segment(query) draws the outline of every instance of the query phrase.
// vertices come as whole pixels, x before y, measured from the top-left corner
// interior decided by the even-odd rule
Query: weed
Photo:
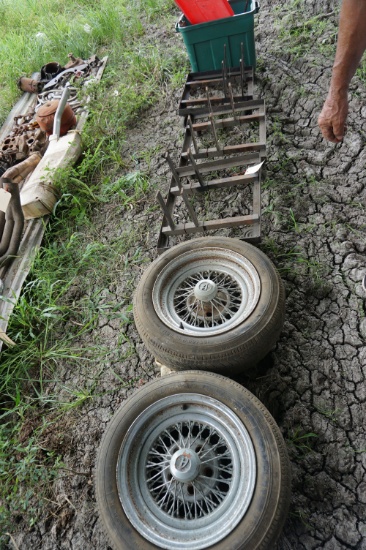
[[[291,208],[289,209],[290,219],[292,223],[293,228],[296,233],[299,233],[300,229],[299,230],[299,226],[295,218],[295,216],[293,211]]]
[[[309,516],[310,515],[301,508],[300,508],[293,511],[290,511],[290,516],[292,516],[292,517],[300,520],[302,524],[306,529],[310,529],[312,527],[311,526],[308,520]]]
[[[296,449],[294,450],[301,455],[304,455],[308,453],[313,451],[311,443],[314,439],[318,437],[318,435],[312,432],[304,433],[300,427],[295,427],[289,434],[286,440],[290,448]]]
[[[284,134],[282,128],[282,123],[278,116],[273,116],[272,120],[271,129],[271,135],[272,139],[275,138],[275,142],[277,146],[281,145],[285,145],[290,143],[290,141]]]
[[[329,409],[320,407],[316,407],[317,411],[333,422],[336,422],[342,410],[338,408],[336,409]]]
[[[42,497],[48,495],[50,483],[57,475],[62,463],[61,459],[53,452],[41,447],[40,442],[40,433],[36,431],[25,440],[20,439],[19,435],[22,431],[23,423],[21,419],[18,423],[7,423],[0,425],[0,470],[1,488],[0,511],[0,522],[3,533],[12,527],[13,517],[20,517],[26,513],[30,525],[34,524],[41,510]]]
[[[61,411],[67,411],[76,407],[80,407],[88,400],[92,399],[93,395],[93,389],[78,389],[63,387],[63,390],[70,395],[71,399],[68,401],[63,401],[57,404],[57,408]]]
[[[149,187],[149,182],[146,176],[140,172],[136,171],[125,175],[113,181],[106,182],[102,188],[98,198],[103,202],[108,202],[112,199],[118,197],[121,204],[125,206],[138,202],[146,193]]]

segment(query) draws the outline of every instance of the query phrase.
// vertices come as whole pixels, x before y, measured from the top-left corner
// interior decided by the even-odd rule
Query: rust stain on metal
[[[57,108],[59,104],[59,100],[53,100],[47,102],[38,109],[36,116],[36,121],[40,127],[48,136],[52,134],[54,121],[55,116]],[[72,128],[76,125],[76,118],[71,106],[67,103],[61,118],[61,125],[60,136],[64,135]]]

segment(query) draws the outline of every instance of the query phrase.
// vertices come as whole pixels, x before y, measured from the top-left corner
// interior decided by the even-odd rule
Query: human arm
[[[343,139],[345,130],[345,124],[348,113],[348,90],[350,82],[357,69],[359,63],[366,48],[366,0],[343,0],[341,8],[339,24],[339,29],[336,53],[329,90],[322,110],[318,119],[318,123],[324,137],[328,140],[337,143]]]

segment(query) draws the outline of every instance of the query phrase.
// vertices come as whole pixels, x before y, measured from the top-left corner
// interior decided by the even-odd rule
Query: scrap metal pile
[[[20,200],[20,191],[19,184],[22,184],[39,163],[48,148],[50,135],[54,132],[54,120],[66,86],[68,90],[68,101],[61,116],[61,123],[58,137],[64,135],[77,124],[77,115],[84,109],[78,93],[82,85],[87,81],[95,77],[102,62],[96,55],[86,60],[69,55],[69,61],[64,67],[55,61],[44,65],[34,78],[21,77],[18,82],[18,87],[23,91],[34,95],[34,99],[26,113],[14,117],[13,125],[10,131],[0,142],[0,277],[2,278],[5,270],[18,251],[24,227],[24,216]]]

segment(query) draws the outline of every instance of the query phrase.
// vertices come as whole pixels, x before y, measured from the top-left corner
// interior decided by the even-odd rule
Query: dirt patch
[[[280,3],[262,0],[256,33],[257,50],[259,58],[257,92],[267,103],[269,144],[263,195],[263,239],[260,247],[273,261],[280,271],[287,293],[285,326],[277,347],[258,368],[256,378],[241,380],[273,412],[287,442],[293,470],[293,491],[291,511],[277,550],[336,550],[348,548],[366,549],[365,505],[366,501],[365,401],[366,346],[365,295],[360,284],[366,269],[365,209],[366,185],[363,121],[366,113],[366,92],[364,84],[356,78],[353,84],[347,137],[342,144],[336,146],[324,143],[315,124],[329,83],[337,20],[336,1]],[[110,246],[128,232],[131,236],[131,246],[112,266],[108,285],[101,291],[90,282],[90,297],[98,290],[99,326],[81,341],[81,345],[108,344],[99,366],[72,369],[60,364],[57,384],[78,388],[93,388],[93,399],[86,399],[83,406],[68,413],[54,429],[62,431],[65,421],[69,435],[63,448],[65,469],[53,487],[49,503],[32,529],[15,527],[13,537],[19,549],[108,549],[97,514],[93,489],[93,471],[97,450],[106,425],[123,400],[140,385],[157,376],[152,358],[143,346],[129,314],[133,291],[144,268],[156,255],[157,234],[162,219],[154,198],[157,187],[165,195],[168,185],[168,170],[160,152],[180,150],[183,136],[182,124],[176,112],[181,92],[167,89],[164,97],[130,131],[122,153],[129,162],[129,169],[148,171],[152,189],[146,200],[131,209],[103,204],[96,212],[91,237],[97,236]],[[321,37],[311,34],[319,21],[327,22]],[[115,312],[127,314],[129,322]]]

